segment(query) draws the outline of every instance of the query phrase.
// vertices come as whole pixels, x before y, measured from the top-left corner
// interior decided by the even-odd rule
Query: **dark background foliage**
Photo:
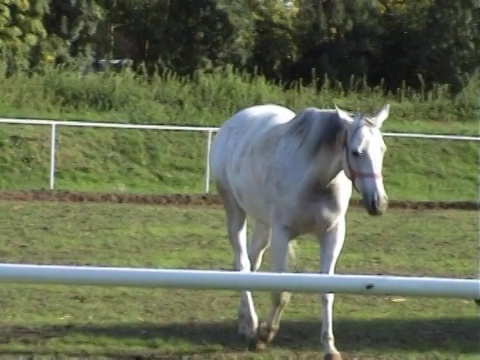
[[[63,63],[81,58],[89,61],[112,58],[128,58],[151,69],[168,69],[183,75],[191,75],[197,71],[229,66],[254,73],[259,72],[271,79],[287,84],[300,79],[306,84],[316,80],[320,86],[325,79],[341,84],[347,90],[353,90],[366,84],[370,86],[383,85],[385,89],[394,90],[403,86],[426,89],[438,84],[449,84],[454,92],[461,89],[465,78],[480,68],[480,2],[476,0],[361,0],[299,0],[288,2],[279,0],[245,1],[211,0],[0,0],[0,50],[10,67],[11,71],[39,69],[52,58]],[[362,80],[352,84],[353,78]]]

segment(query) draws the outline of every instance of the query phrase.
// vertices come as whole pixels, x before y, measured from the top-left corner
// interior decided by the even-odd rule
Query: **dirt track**
[[[167,195],[145,194],[110,193],[94,192],[85,192],[38,190],[30,191],[0,191],[0,200],[35,201],[52,201],[75,202],[102,202],[119,203],[142,204],[159,205],[163,206],[170,205],[185,205],[204,206],[221,205],[220,199],[215,195],[191,194],[175,194]],[[447,209],[476,210],[480,210],[480,201],[456,201],[450,202],[438,201],[399,201],[391,200],[389,204],[390,208],[425,210],[432,209]],[[356,200],[352,200],[351,206],[359,206],[360,202]]]

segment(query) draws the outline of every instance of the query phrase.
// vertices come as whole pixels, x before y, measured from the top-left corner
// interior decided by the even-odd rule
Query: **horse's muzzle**
[[[382,215],[386,210],[388,206],[388,198],[385,196],[381,197],[377,194],[372,194],[374,195],[364,198],[364,205],[368,211],[369,215],[376,215],[374,216]]]

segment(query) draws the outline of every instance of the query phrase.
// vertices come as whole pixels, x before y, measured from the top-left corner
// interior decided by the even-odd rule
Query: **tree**
[[[245,55],[242,47],[237,45],[248,43],[248,37],[244,37],[242,33],[236,30],[233,22],[239,19],[240,5],[233,4],[228,1],[202,0],[188,0],[171,2],[166,0],[126,0],[122,1],[114,1],[114,6],[107,7],[108,13],[108,20],[113,28],[115,43],[136,44],[130,48],[129,54],[135,61],[150,64],[156,64],[173,70],[181,74],[192,74],[195,70],[212,68],[221,64],[240,62]],[[116,53],[121,52],[114,45],[110,47]]]
[[[480,4],[472,0],[458,0],[454,1],[436,0],[428,9],[422,31],[422,46],[417,46],[420,50],[419,56],[420,70],[425,76],[426,81],[430,83],[442,83],[451,84],[454,91],[459,91],[463,85],[463,75],[472,74],[475,70],[480,69]],[[416,41],[421,41],[419,36]]]
[[[254,46],[252,50],[252,56],[249,63],[249,70],[257,69],[261,73],[269,78],[280,79],[284,77],[286,70],[296,60],[297,50],[297,32],[294,28],[294,20],[297,13],[297,1],[289,1],[288,3],[282,0],[274,0],[260,1],[250,0],[245,3],[247,3],[253,20],[254,42]]]
[[[43,17],[48,11],[48,0],[0,0],[0,53],[7,64],[7,72],[11,73],[20,68],[29,68],[32,62],[38,61],[39,54],[39,50],[41,43],[48,35],[43,23]]]
[[[103,7],[96,0],[50,0],[50,11],[44,17],[44,23],[49,35],[50,44],[50,49],[57,52],[57,55],[63,58],[76,57],[80,55],[87,56],[92,56],[97,43],[105,41],[105,37],[101,30],[100,26],[105,19],[106,14]]]
[[[308,82],[314,80],[311,75],[314,68],[316,76],[322,80],[326,77],[331,80],[349,84],[352,75],[360,78],[369,74],[372,64],[380,55],[381,44],[380,37],[384,30],[378,22],[382,12],[377,1],[370,2],[350,0],[325,0],[321,1],[307,0],[299,0],[298,5],[298,14],[295,18],[294,28],[297,32],[298,59],[292,66],[288,74],[290,78],[301,78]]]

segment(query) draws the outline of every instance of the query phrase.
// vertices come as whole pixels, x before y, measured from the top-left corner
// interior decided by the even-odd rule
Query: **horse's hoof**
[[[262,323],[258,328],[257,333],[257,337],[260,342],[263,342],[267,344],[271,342],[278,332],[279,328],[267,327],[266,323]]]
[[[341,354],[337,352],[338,353],[334,353],[326,354],[324,356],[324,360],[342,360],[342,358]]]
[[[246,350],[251,351],[255,351],[257,346],[257,338],[256,336],[252,337],[253,336],[247,336],[247,334],[241,333],[243,334],[238,334],[239,341],[245,343],[246,345]]]
[[[267,344],[263,341],[256,338],[252,339],[249,339],[248,342],[248,350],[251,351],[261,352],[265,350],[266,350]]]

